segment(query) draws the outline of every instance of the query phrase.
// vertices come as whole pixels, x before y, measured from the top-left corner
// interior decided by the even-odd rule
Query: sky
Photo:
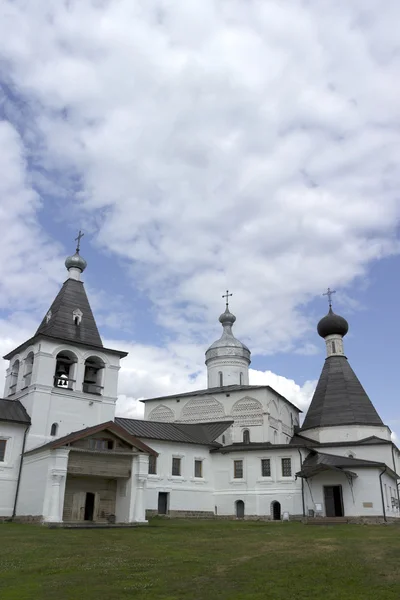
[[[400,434],[398,391],[399,283],[400,159],[400,46],[398,38],[400,3],[387,0],[384,12],[377,0],[293,0],[289,3],[276,0],[100,0],[90,1],[0,0],[0,348],[3,355],[33,334],[66,276],[64,258],[73,252],[76,232],[83,229],[82,254],[88,263],[84,281],[105,345],[129,351],[120,371],[118,414],[141,416],[144,408],[138,399],[206,387],[204,351],[222,332],[217,318],[224,308],[223,293],[228,287],[233,292],[230,307],[237,317],[234,332],[252,351],[250,384],[269,384],[305,411],[310,401],[325,358],[325,345],[316,332],[316,323],[327,311],[326,288],[335,289],[334,310],[347,318],[351,328],[345,340],[345,353],[384,421]]]

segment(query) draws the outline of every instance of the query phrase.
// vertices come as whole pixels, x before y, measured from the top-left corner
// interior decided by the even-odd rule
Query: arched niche
[[[175,415],[172,409],[164,405],[159,405],[150,412],[148,419],[152,421],[163,422],[173,422],[175,419]]]
[[[237,426],[255,426],[263,424],[263,411],[261,403],[257,399],[250,397],[244,397],[236,402],[232,407],[231,416]]]
[[[225,412],[222,404],[213,397],[211,396],[205,396],[191,399],[183,407],[180,420],[182,421],[195,423],[196,422],[202,422],[224,420],[225,418]]]

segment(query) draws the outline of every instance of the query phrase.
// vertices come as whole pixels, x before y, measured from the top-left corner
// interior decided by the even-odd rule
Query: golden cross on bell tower
[[[226,309],[229,309],[229,296],[230,298],[233,294],[228,292],[230,291],[228,289],[225,294],[221,297],[226,299]]]
[[[323,296],[327,296],[328,297],[329,307],[331,310],[332,306],[332,295],[336,293],[336,291],[335,290],[331,290],[328,286],[327,292],[323,293]]]
[[[81,239],[84,235],[85,234],[81,232],[81,230],[80,229],[78,235],[75,239],[77,242],[76,252],[79,253],[80,249],[80,243]]]

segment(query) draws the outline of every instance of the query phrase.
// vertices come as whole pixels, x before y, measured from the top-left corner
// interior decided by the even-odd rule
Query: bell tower
[[[78,232],[76,252],[64,261],[69,275],[60,290],[33,336],[3,358],[10,361],[6,377],[4,397],[13,400],[20,400],[32,419],[26,445],[27,450],[75,431],[114,419],[120,364],[120,359],[126,356],[126,352],[104,348],[81,278],[87,264],[80,254],[80,242],[83,234]]]

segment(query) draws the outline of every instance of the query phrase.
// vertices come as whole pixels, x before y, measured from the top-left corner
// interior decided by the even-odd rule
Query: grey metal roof
[[[249,391],[257,389],[267,389],[285,401],[293,407],[300,413],[303,412],[299,408],[282,395],[280,394],[269,385],[230,385],[219,387],[209,388],[187,392],[152,398],[142,399],[141,402],[145,402],[158,401],[167,399],[180,398],[195,396],[203,396],[212,395],[216,393],[224,393],[229,394],[230,392],[241,391]]]
[[[50,307],[51,318],[47,322],[46,315],[43,319],[35,335],[43,335],[57,338],[71,342],[78,342],[98,347],[103,347],[102,341],[97,326],[82,282],[69,278],[64,283],[61,289]],[[83,314],[80,325],[75,325],[73,318],[73,311],[78,308]]]
[[[384,439],[376,436],[370,436],[366,438],[359,440],[349,440],[341,442],[327,442],[321,443],[301,435],[294,435],[290,441],[288,445],[308,447],[347,447],[369,445],[394,445],[393,441]]]
[[[26,424],[30,424],[31,420],[29,416],[24,407],[19,400],[0,399],[0,421],[5,421]]]
[[[197,424],[169,423],[116,417],[115,422],[124,428],[132,435],[139,438],[154,439],[164,441],[169,441],[207,445],[218,445],[215,441],[232,423],[232,421],[216,422]]]
[[[331,356],[326,359],[311,403],[300,431],[320,427],[342,425],[373,425],[380,426],[384,425],[368,396],[348,362],[345,356]]]
[[[318,452],[311,452],[306,458],[303,463],[302,468],[296,475],[300,477],[310,477],[320,472],[331,469],[335,470],[339,470],[370,467],[383,467],[392,474],[395,475],[393,471],[385,463],[361,459],[343,456],[334,455]]]

